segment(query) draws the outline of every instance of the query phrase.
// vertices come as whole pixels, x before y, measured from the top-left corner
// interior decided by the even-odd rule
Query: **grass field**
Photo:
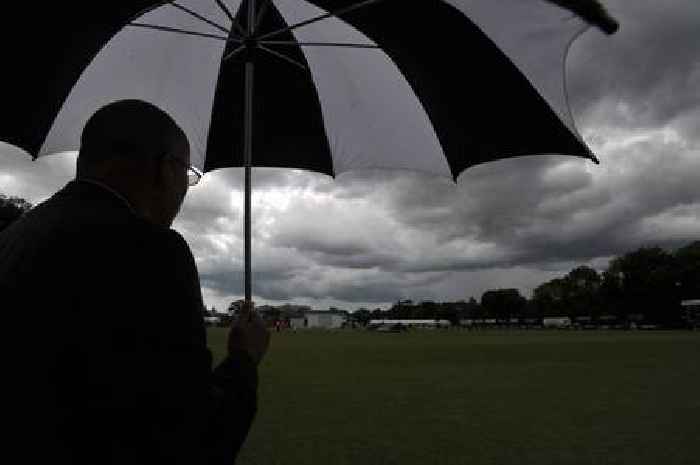
[[[417,331],[405,333],[312,332],[274,333],[271,348],[260,370],[261,382],[259,414],[238,460],[239,465],[309,464],[356,465],[543,464],[700,464],[700,332],[506,332]],[[225,330],[210,329],[210,346],[218,358],[223,357]]]

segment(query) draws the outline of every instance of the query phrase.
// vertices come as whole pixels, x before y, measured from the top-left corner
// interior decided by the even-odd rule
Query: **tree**
[[[433,301],[429,301],[425,300],[427,301],[422,301],[419,305],[422,311],[420,318],[427,319],[440,319],[440,305]]]
[[[597,271],[587,266],[579,266],[562,278],[557,278],[539,286],[533,291],[532,308],[528,309],[529,314],[544,316],[568,316],[572,318],[582,316],[595,317],[600,313],[599,292],[602,280]]]
[[[524,318],[528,320],[537,320],[535,321],[530,321],[526,323],[530,324],[534,323],[539,324],[544,316],[540,308],[536,302],[532,299],[527,301],[524,311]]]
[[[674,327],[680,323],[680,300],[700,298],[700,241],[696,241],[671,253],[658,247],[642,248],[615,258],[601,275],[595,270],[586,266],[577,267],[565,276],[542,284],[536,288],[526,310],[527,316],[589,316],[594,319],[603,314],[615,315],[621,321],[629,319],[631,315],[643,315],[648,322]]]
[[[599,310],[598,293],[602,280],[597,271],[592,268],[585,266],[580,266],[571,271],[564,279],[564,304],[568,309],[567,314],[572,318],[583,316],[595,318],[599,315]]]
[[[601,284],[598,295],[598,300],[600,304],[600,314],[615,315],[620,318],[624,318],[625,314],[624,298],[622,288],[622,273],[610,267],[603,272]]]
[[[0,231],[4,230],[8,226],[15,221],[23,214],[32,208],[32,204],[21,198],[0,194]]]
[[[696,241],[688,245],[677,250],[674,254],[677,270],[676,282],[681,299],[700,299],[700,241]]]
[[[481,301],[481,305],[484,309],[487,317],[502,320],[518,317],[524,314],[527,301],[520,293],[518,289],[499,289],[486,291],[482,296]]]
[[[533,313],[543,316],[557,316],[568,315],[568,311],[566,305],[566,281],[562,278],[556,278],[539,286],[534,289],[532,299],[535,309]]]
[[[439,313],[436,317],[436,319],[444,319],[449,321],[451,325],[455,326],[459,324],[460,316],[460,308],[467,303],[463,302],[446,302],[439,305],[438,309]]]
[[[371,318],[371,313],[368,309],[364,308],[359,308],[361,309],[356,310],[352,315],[355,321],[356,321],[363,326],[366,326],[369,322]]]
[[[466,305],[464,318],[474,319],[481,317],[481,307],[474,297],[470,297],[470,298]]]
[[[618,315],[625,317],[630,314],[643,314],[648,321],[669,326],[676,326],[680,320],[680,305],[679,290],[677,285],[678,269],[673,255],[657,246],[650,248],[642,248],[612,260],[604,275],[605,291],[611,292],[616,301]],[[611,298],[610,294],[605,297]]]
[[[466,319],[475,319],[480,318],[480,308],[479,304],[474,297],[470,297],[468,301],[461,300],[453,304],[452,304],[459,320]]]

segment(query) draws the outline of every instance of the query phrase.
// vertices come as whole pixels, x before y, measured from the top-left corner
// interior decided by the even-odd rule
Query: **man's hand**
[[[270,340],[270,334],[259,315],[254,311],[252,302],[246,302],[245,306],[232,325],[228,337],[228,350],[229,354],[236,351],[243,350],[249,354],[256,365],[260,363],[268,348]]]

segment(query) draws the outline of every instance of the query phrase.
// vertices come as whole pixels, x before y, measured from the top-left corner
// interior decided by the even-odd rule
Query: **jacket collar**
[[[65,189],[69,191],[74,189],[83,190],[83,188],[87,188],[87,190],[96,190],[110,197],[127,208],[133,215],[138,215],[132,205],[125,196],[113,188],[100,181],[89,178],[80,178],[72,181],[67,184]]]

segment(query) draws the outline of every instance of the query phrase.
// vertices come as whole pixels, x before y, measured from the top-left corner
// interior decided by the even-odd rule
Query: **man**
[[[256,413],[257,367],[268,346],[270,336],[259,317],[248,309],[229,330],[228,357],[212,371],[203,322],[201,290],[193,256],[183,238],[170,228],[188,190],[188,173],[199,178],[189,164],[189,145],[183,132],[167,114],[144,101],[124,100],[103,107],[90,118],[82,132],[76,179],[0,233],[0,302],[6,305],[3,342],[9,342],[4,373],[5,385],[10,387],[4,419],[10,445],[22,450],[4,463],[115,464],[232,464]]]

